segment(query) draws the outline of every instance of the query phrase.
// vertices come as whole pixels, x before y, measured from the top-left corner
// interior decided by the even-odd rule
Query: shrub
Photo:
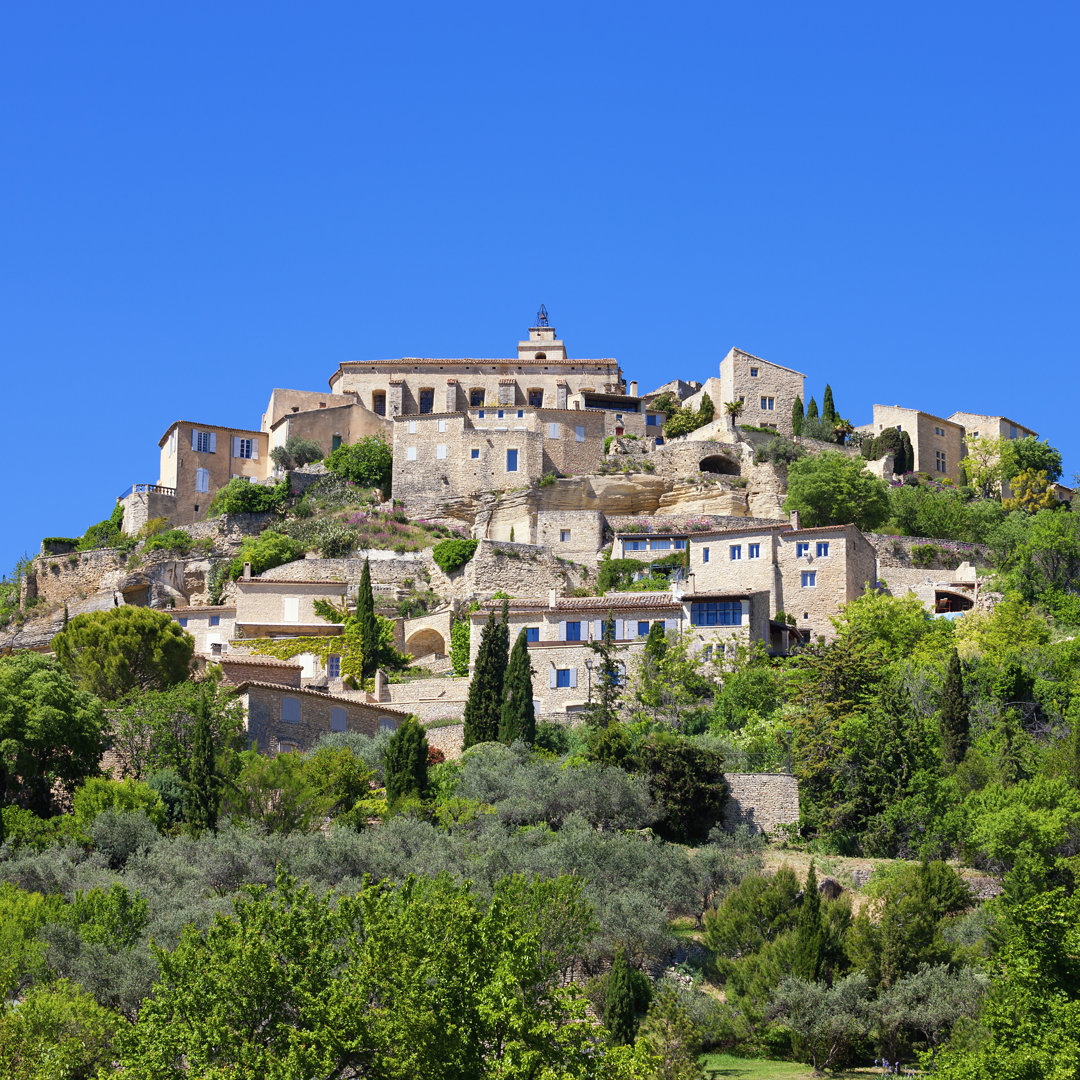
[[[146,542],[145,551],[164,550],[183,556],[189,553],[193,545],[194,541],[188,532],[182,529],[171,529],[156,533]]]
[[[392,450],[383,435],[374,435],[360,440],[355,443],[340,446],[324,460],[329,470],[342,478],[367,487],[377,487],[386,493],[390,489],[392,473]]]
[[[240,552],[229,565],[228,577],[234,581],[242,575],[245,562],[251,562],[252,574],[258,574],[272,568],[298,559],[303,556],[303,548],[297,541],[272,530],[266,530],[257,538],[248,538],[244,540]]]
[[[918,568],[929,568],[933,566],[941,551],[936,545],[930,544],[912,545],[911,552],[911,557],[913,565]]]
[[[287,440],[284,446],[275,447],[270,454],[272,460],[279,469],[291,470],[319,460],[324,456],[322,446],[317,440],[304,438],[299,436],[293,436]]]
[[[756,451],[754,459],[755,464],[769,463],[775,465],[787,466],[805,456],[805,451],[791,441],[781,436],[776,436]]]
[[[256,513],[282,510],[289,493],[287,480],[283,480],[277,484],[269,487],[251,482],[243,478],[234,478],[216,493],[210,504],[208,516],[213,517],[230,514]]]
[[[478,545],[479,540],[453,539],[442,540],[432,550],[433,559],[444,573],[450,574],[464,566],[472,559]]]

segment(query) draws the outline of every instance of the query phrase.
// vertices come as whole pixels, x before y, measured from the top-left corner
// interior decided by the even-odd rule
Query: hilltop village
[[[466,624],[474,663],[484,620],[505,601],[512,639],[527,630],[537,718],[565,723],[588,706],[592,691],[591,648],[611,622],[624,669],[633,668],[653,623],[681,633],[704,665],[758,641],[774,656],[833,633],[842,606],[869,590],[916,595],[928,612],[946,615],[992,605],[995,594],[979,585],[979,548],[861,530],[854,520],[807,528],[785,508],[787,463],[796,455],[843,454],[886,483],[898,481],[897,456],[906,456],[905,472],[959,485],[968,444],[983,435],[1018,440],[1038,433],[1011,418],[958,411],[946,419],[909,407],[873,405],[871,422],[858,428],[833,414],[824,430],[800,371],[732,348],[704,382],[675,379],[644,394],[613,359],[573,359],[542,311],[510,359],[403,359],[343,362],[329,379],[329,392],[274,388],[257,428],[178,419],[162,433],[157,482],[132,484],[111,519],[125,540],[88,549],[75,538],[48,538],[21,580],[22,621],[10,630],[5,650],[45,649],[64,621],[82,612],[133,604],[166,610],[194,637],[200,662],[218,664],[245,701],[252,740],[265,752],[305,748],[327,730],[392,728],[409,713],[429,725],[429,740],[457,754],[470,672],[451,656],[456,624]],[[338,525],[336,540],[310,535],[261,573],[248,562],[231,578],[222,573],[265,530],[275,531],[284,509],[240,514],[214,511],[215,497],[241,483],[287,492],[294,517],[349,500],[319,500],[318,491],[341,480],[322,462],[339,450],[375,438],[393,454],[391,490],[356,492],[352,515],[323,510]],[[403,672],[377,671],[372,685],[349,678],[333,640],[343,627],[315,614],[320,600],[349,610],[366,560],[380,613],[393,619],[395,647],[411,658]],[[468,540],[462,565],[439,565],[437,544]],[[889,428],[898,432],[894,452],[872,456]],[[390,524],[381,534],[359,526],[368,516]],[[307,447],[298,465],[288,449]]]

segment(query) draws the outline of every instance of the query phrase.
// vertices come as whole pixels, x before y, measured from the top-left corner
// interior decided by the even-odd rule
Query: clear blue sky
[[[807,373],[815,397],[831,381],[840,413],[866,423],[874,400],[948,414],[956,409],[1005,414],[1035,428],[1065,452],[1066,479],[1080,467],[1077,403],[1077,53],[1080,8],[1064,4],[354,4],[9,4],[0,33],[0,341],[8,476],[0,568],[51,535],[76,534],[106,515],[127,484],[157,480],[158,438],[176,418],[255,427],[273,386],[322,389],[340,361],[407,355],[509,356],[543,301],[572,356],[615,356],[644,391],[672,377],[707,378],[732,344]]]

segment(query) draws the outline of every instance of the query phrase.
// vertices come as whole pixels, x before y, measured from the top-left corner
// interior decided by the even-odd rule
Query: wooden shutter
[[[570,688],[577,688],[577,668],[571,668],[569,673],[570,683]]]
[[[567,625],[566,621],[561,621],[559,624],[559,641],[567,641]]]
[[[193,450],[198,450],[198,432],[196,429],[192,429],[191,435],[192,445]]]
[[[627,636],[624,631],[625,625],[625,621],[621,619],[615,619],[615,636],[617,640],[622,640]]]
[[[603,636],[603,629],[604,619],[593,620],[593,641],[600,641]]]
[[[665,619],[664,622],[665,630],[678,630],[678,619]]]
[[[216,453],[216,433],[210,433],[209,438],[210,442],[209,449],[211,453]]]
[[[251,456],[253,460],[258,460],[259,456],[258,449],[258,444],[257,439],[252,438],[251,443]]]
[[[557,687],[557,671],[553,666],[549,670],[549,688],[554,689]]]

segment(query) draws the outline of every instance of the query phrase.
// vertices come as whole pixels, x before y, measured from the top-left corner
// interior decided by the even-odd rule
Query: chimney
[[[252,566],[250,562],[245,562],[243,568],[243,580],[250,580],[252,576]]]
[[[800,512],[796,510],[790,511],[790,522],[793,529],[798,530],[801,528],[801,523]]]
[[[633,397],[638,396],[638,383],[635,379],[629,383],[629,395]]]

